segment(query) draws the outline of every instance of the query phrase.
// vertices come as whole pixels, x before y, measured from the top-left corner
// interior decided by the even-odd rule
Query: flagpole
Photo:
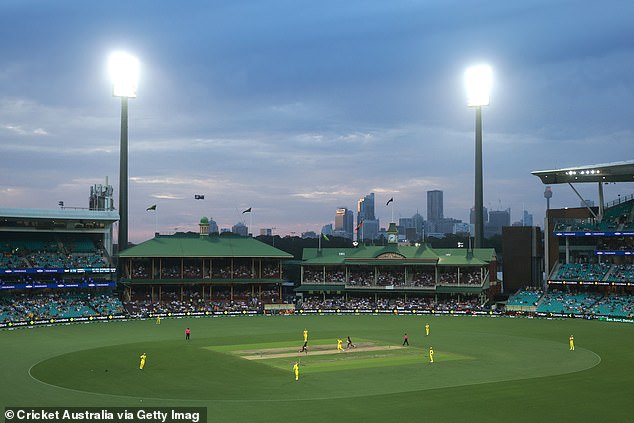
[[[249,230],[251,230],[251,236],[253,236],[252,219],[252,207],[249,207],[249,208],[243,211],[242,212],[241,214],[249,213],[249,224],[247,232],[247,236],[249,236]],[[244,224],[247,223],[242,220],[241,222]]]
[[[361,226],[362,224],[361,229],[361,243],[363,243],[364,239],[364,229],[363,222],[364,222],[362,219]]]
[[[155,219],[154,217],[155,223],[155,230],[154,234],[156,235],[157,231],[158,219],[158,215],[157,204],[155,204],[151,206],[147,208],[146,207],[146,212],[150,211],[154,211],[155,213]]]
[[[389,203],[392,203],[391,212],[391,222],[389,223],[395,223],[394,220],[394,197],[391,197],[387,202],[385,205],[387,206],[391,204]]]

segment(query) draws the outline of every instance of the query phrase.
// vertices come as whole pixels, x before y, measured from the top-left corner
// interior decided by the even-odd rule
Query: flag
[[[252,210],[252,209],[250,206],[249,208],[243,211],[242,210],[242,214],[246,213],[250,213]]]
[[[324,240],[329,241],[329,239],[326,234],[323,233],[321,234]]]
[[[204,200],[205,196],[203,195],[195,194],[194,196],[195,200]]]
[[[146,207],[146,211],[156,211],[157,207],[157,205],[155,204],[151,206],[147,208]]]
[[[391,198],[387,201],[386,206],[390,204],[394,200],[393,197]]]
[[[363,220],[357,225],[356,230],[356,231],[360,231],[358,230],[362,227],[363,223]]]

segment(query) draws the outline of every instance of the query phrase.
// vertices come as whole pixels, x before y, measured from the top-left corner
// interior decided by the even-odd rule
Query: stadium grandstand
[[[161,315],[195,315],[237,313],[254,313],[266,309],[286,308],[285,302],[289,303],[289,294],[284,292],[283,261],[293,259],[292,255],[249,237],[243,237],[232,234],[209,234],[209,220],[204,216],[199,223],[199,233],[159,235],[120,253],[120,265],[122,272],[120,283],[124,290],[124,301],[130,315],[143,317]]]
[[[118,220],[118,214],[111,210],[99,210],[62,208],[57,210],[27,209],[0,209],[0,325],[19,325],[88,320],[122,315],[121,303],[116,301],[111,294],[116,285],[116,270],[112,254],[112,224]]]
[[[541,317],[572,317],[597,319],[612,318],[621,318],[634,319],[634,296],[630,293],[617,293],[610,291],[590,289],[579,289],[567,287],[563,289],[550,287],[546,292],[539,289],[529,288],[521,290],[510,296],[506,305],[506,312],[513,314],[517,313],[533,315]]]
[[[461,311],[466,310],[480,310],[497,290],[497,266],[495,250],[487,248],[479,249],[458,248],[454,249],[433,249],[426,244],[408,245],[398,245],[396,224],[392,223],[388,229],[388,242],[386,246],[357,245],[353,248],[305,248],[301,265],[301,284],[296,290],[301,297],[302,311],[335,310],[385,310],[400,311],[417,310],[423,312],[447,310]]]
[[[608,183],[634,182],[634,161],[613,163],[533,172],[545,184],[568,184],[586,207],[547,210],[548,240],[546,244],[547,284],[562,285],[589,285],[613,287],[631,287],[634,273],[634,262],[631,257],[634,253],[634,195],[629,195],[605,202],[603,186]],[[589,206],[589,201],[581,196],[573,184],[594,183],[598,188],[598,206]]]
[[[543,287],[520,290],[509,298],[505,308],[510,312],[523,312],[534,313],[539,316],[558,316],[596,318],[609,317],[632,318],[634,298],[634,195],[619,196],[606,202],[603,188],[605,184],[634,182],[634,161],[620,162],[532,172],[546,185],[557,184],[568,184],[586,207],[558,209],[549,209],[546,216],[547,234],[545,245],[546,278]],[[574,184],[597,184],[598,206],[590,206],[591,202],[581,196]]]

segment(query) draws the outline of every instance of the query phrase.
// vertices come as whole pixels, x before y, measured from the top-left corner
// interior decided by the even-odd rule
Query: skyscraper
[[[211,217],[208,219],[209,223],[209,234],[215,233],[219,233],[219,229],[216,221]]]
[[[248,228],[243,222],[239,222],[232,226],[231,232],[245,237],[249,236]]]
[[[524,210],[523,212],[522,219],[522,226],[533,226],[533,215],[528,212],[529,211]]]
[[[427,220],[431,230],[436,232],[436,226],[443,218],[443,191],[439,190],[432,190],[427,192]]]
[[[437,221],[443,218],[443,191],[439,190],[432,190],[427,192],[427,220],[432,221]]]
[[[352,211],[344,207],[341,207],[336,210],[334,236],[340,236],[352,239],[353,235],[354,217]]]
[[[416,230],[417,239],[419,238],[423,238],[424,236],[425,221],[422,215],[420,215],[417,210],[417,212],[412,217]]]
[[[505,210],[489,211],[489,221],[485,225],[485,237],[488,238],[494,235],[502,235],[502,228],[505,227],[510,226],[510,219],[511,209],[509,208]]]
[[[424,232],[423,234],[425,222],[422,216],[418,212],[410,218],[399,218],[398,230],[400,235],[404,235],[408,241],[416,241],[423,238]]]
[[[358,201],[358,205],[357,224],[366,219],[371,220],[375,220],[375,198],[374,193],[370,193]]]
[[[368,239],[375,239],[378,235],[379,223],[375,216],[375,197],[373,192],[358,200],[357,227],[358,228],[357,235],[357,240]]]

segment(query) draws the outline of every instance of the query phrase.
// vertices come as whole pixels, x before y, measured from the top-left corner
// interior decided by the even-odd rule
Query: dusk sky
[[[358,199],[373,191],[376,197],[376,212],[383,228],[390,222],[392,210],[384,202],[394,197],[394,217],[410,217],[417,211],[426,218],[426,190],[444,190],[444,215],[467,221],[474,202],[474,110],[467,107],[463,79],[466,67],[487,62],[495,72],[490,106],[483,108],[484,205],[491,210],[512,209],[512,221],[520,220],[524,208],[541,224],[545,212],[544,186],[531,171],[634,159],[634,2],[630,0],[597,2],[579,1],[364,0],[307,2],[298,0],[236,1],[53,1],[3,0],[0,4],[0,34],[3,40],[0,61],[0,207],[56,209],[59,200],[68,206],[87,207],[90,186],[110,180],[118,207],[120,99],[113,97],[106,64],[110,53],[121,49],[138,57],[141,67],[138,97],[129,101],[130,242],[140,242],[153,235],[156,216],[145,208],[157,203],[158,231],[195,230],[201,215],[213,218],[223,229],[243,220],[257,236],[261,228],[274,228],[277,236],[319,229],[334,220],[335,208],[345,206],[355,211]],[[576,207],[581,203],[569,186],[554,186],[551,207]],[[606,202],[633,193],[632,183],[605,186]],[[597,186],[576,186],[589,199],[597,202]],[[240,213],[251,206],[252,215]]]

